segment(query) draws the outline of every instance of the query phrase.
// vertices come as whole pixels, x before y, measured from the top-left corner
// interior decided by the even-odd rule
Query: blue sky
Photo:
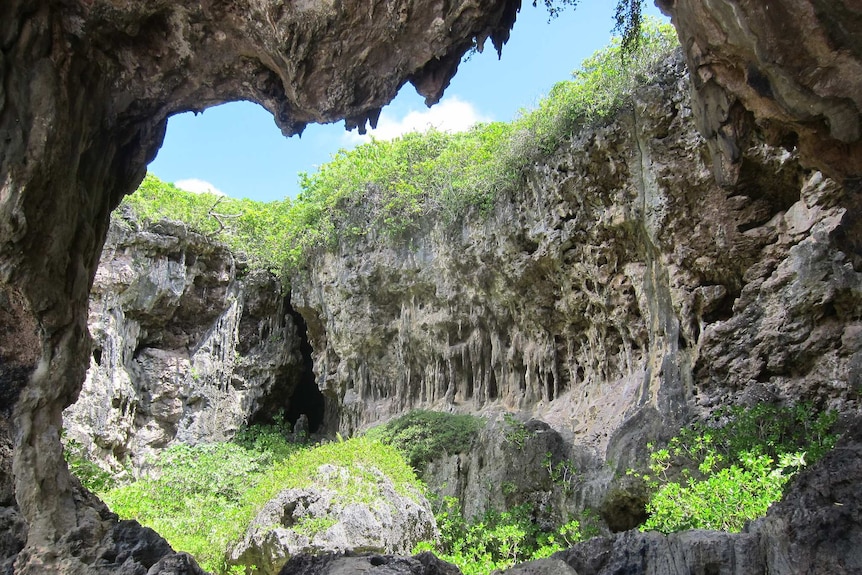
[[[541,2],[535,8],[527,1],[518,16],[509,42],[505,45],[500,60],[488,41],[485,52],[474,55],[462,64],[440,103],[429,110],[411,85],[405,85],[394,101],[382,111],[375,137],[388,138],[413,129],[423,129],[431,125],[441,129],[465,129],[477,121],[510,121],[523,109],[531,108],[559,81],[568,79],[582,60],[609,42],[615,3],[610,0],[584,0],[575,10],[569,9],[551,22]],[[301,137],[284,138],[268,111],[250,102],[238,102],[211,108],[196,116],[188,113],[170,117],[164,145],[148,169],[161,179],[195,191],[210,188],[233,197],[269,201],[295,196],[299,192],[298,177],[299,172],[312,172],[341,148],[350,148],[363,141],[356,132],[346,133],[342,123],[308,126]],[[650,15],[662,16],[650,1],[645,11]]]

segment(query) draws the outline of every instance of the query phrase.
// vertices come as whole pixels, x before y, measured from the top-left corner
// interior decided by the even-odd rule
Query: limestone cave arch
[[[507,39],[521,2],[514,0],[332,2],[328,0],[217,0],[187,4],[155,0],[5,0],[0,9],[0,413],[0,506],[9,510],[9,528],[27,541],[12,557],[16,573],[115,572],[123,558],[116,551],[129,525],[118,524],[96,500],[76,490],[64,464],[59,436],[62,409],[76,399],[91,352],[86,323],[87,298],[112,208],[136,187],[162,141],[169,115],[241,99],[258,102],[272,113],[285,135],[300,132],[307,123],[345,119],[346,127],[364,129],[404,83],[411,82],[430,104],[438,100],[466,50],[489,38],[498,50]],[[738,140],[756,125],[776,141],[798,147],[806,161],[844,183],[850,191],[848,217],[858,217],[862,180],[862,7],[853,0],[657,0],[678,29],[692,72],[699,129],[710,142],[719,180],[732,183],[738,172]],[[155,571],[194,572],[194,568],[153,537],[148,557]],[[848,238],[849,248],[858,251],[858,239]]]

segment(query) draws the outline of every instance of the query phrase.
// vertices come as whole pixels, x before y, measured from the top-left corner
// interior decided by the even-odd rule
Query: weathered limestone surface
[[[6,413],[2,419],[2,506],[16,505],[29,526],[27,546],[15,566],[19,573],[72,572],[85,569],[86,562],[60,564],[60,558],[74,555],[59,544],[65,534],[77,529],[88,509],[77,504],[59,441],[63,409],[75,400],[91,357],[86,323],[88,293],[108,227],[109,211],[142,180],[146,166],[162,142],[168,115],[239,99],[255,100],[271,111],[286,135],[299,131],[305,123],[347,119],[347,126],[364,125],[409,80],[432,102],[438,99],[473,40],[491,38],[498,47],[506,40],[518,4],[491,0],[445,3],[312,1],[287,4],[272,0],[184,3],[155,0],[93,0],[69,2],[10,0],[0,4],[0,312],[0,380]]]
[[[280,575],[346,575],[356,573],[367,573],[371,575],[459,575],[460,571],[453,565],[439,559],[429,552],[424,552],[412,557],[401,557],[390,555],[368,554],[342,554],[300,555],[293,558],[281,569]]]
[[[612,124],[582,131],[562,150],[529,172],[525,186],[499,201],[488,219],[472,213],[453,225],[431,220],[401,242],[386,242],[375,233],[317,257],[306,272],[293,279],[293,301],[308,323],[318,380],[342,432],[350,432],[417,406],[477,412],[490,408],[529,412],[623,467],[635,446],[630,434],[659,424],[673,426],[697,411],[740,401],[807,398],[848,413],[858,410],[862,276],[854,267],[855,254],[842,251],[848,213],[845,202],[852,193],[820,173],[802,168],[795,152],[769,146],[753,131],[745,143],[737,184],[718,186],[711,175],[706,144],[694,128],[683,62],[672,58]]]
[[[430,505],[424,494],[414,490],[408,493],[399,493],[390,479],[376,469],[371,469],[373,480],[352,476],[349,469],[326,463],[314,472],[314,487],[282,490],[262,508],[240,541],[230,551],[229,564],[242,566],[255,575],[276,575],[290,558],[297,555],[342,552],[384,553],[407,556],[419,542],[436,540],[440,535]],[[351,502],[345,501],[343,493],[348,485],[354,489],[361,484],[362,496]],[[313,532],[310,527],[316,521],[332,521],[331,525]]]
[[[221,2],[5,0],[0,6],[0,412],[0,503],[27,523],[27,544],[15,561],[16,573],[84,573],[93,558],[80,550],[97,548],[115,523],[78,494],[63,462],[59,437],[63,410],[76,399],[92,354],[86,323],[88,296],[113,206],[136,186],[159,146],[169,114],[242,98],[259,102],[272,112],[285,133],[297,132],[307,122],[347,118],[347,126],[362,125],[409,80],[431,101],[438,98],[473,39],[505,41],[519,3],[483,0],[455,3],[238,0]],[[660,0],[676,24],[696,76],[694,113],[717,161],[719,180],[732,192],[750,188],[787,189],[745,170],[759,148],[751,142],[753,124],[772,143],[796,144],[806,164],[833,178],[820,180],[813,172],[805,186],[791,175],[793,195],[738,193],[706,208],[686,206],[687,195],[656,205],[648,193],[636,192],[654,226],[668,226],[662,214],[680,209],[688,215],[677,230],[646,226],[650,258],[618,260],[645,266],[621,273],[634,290],[612,296],[639,305],[643,298],[666,310],[696,309],[678,319],[702,318],[704,323],[657,323],[658,311],[636,326],[610,324],[620,333],[590,331],[588,323],[607,290],[564,283],[558,290],[576,289],[563,306],[583,306],[585,324],[566,340],[577,344],[577,364],[633,377],[623,382],[675,418],[688,367],[673,359],[694,361],[698,394],[709,402],[725,393],[724,375],[790,390],[817,379],[831,402],[852,405],[841,385],[858,386],[857,378],[844,376],[856,343],[854,289],[796,290],[797,281],[836,284],[837,276],[855,274],[842,259],[859,256],[859,82],[861,6],[851,0],[709,0]],[[788,318],[805,317],[825,337],[809,338],[775,312],[751,345],[770,339],[790,344],[791,351],[773,361],[761,345],[754,361],[741,358],[727,366],[701,361],[700,347],[735,308],[733,301],[757,303],[776,291],[799,296]],[[521,405],[539,396],[561,397],[578,378],[565,382],[547,359],[558,343],[537,339],[529,352],[506,373],[480,374],[471,384],[452,389],[451,399],[498,398]],[[714,277],[665,243],[686,228],[696,239],[699,232],[717,239],[708,264],[722,276]],[[542,254],[526,234],[523,257],[536,261],[529,274],[509,273],[505,278],[524,281],[524,294],[551,309],[558,291],[530,291],[531,279],[545,274]],[[584,194],[558,217],[602,220],[597,197]],[[480,354],[508,353],[510,338],[493,341],[489,338],[463,346],[463,365]],[[438,385],[418,392],[423,401],[446,398],[451,378],[443,374],[426,379]],[[628,408],[625,401],[596,408],[597,421],[611,421]],[[754,265],[767,245],[775,246],[775,269]],[[349,405],[335,417],[356,426],[365,418]],[[406,405],[416,401],[413,392],[400,391],[396,401]],[[606,233],[626,235],[627,227],[597,226]],[[480,295],[490,283],[457,287]],[[659,371],[678,384],[655,386]],[[463,331],[439,335],[463,345]],[[589,406],[593,399],[571,397],[570,406]],[[613,184],[615,164],[606,164],[603,177]],[[706,175],[695,173],[693,183],[709,188]],[[620,270],[597,255],[594,266]],[[599,145],[593,157],[617,158]],[[591,380],[583,390],[592,395],[601,384]],[[661,288],[652,300],[637,290]],[[184,561],[166,556],[176,573]],[[363,383],[365,397],[383,396]],[[803,232],[811,210],[820,214]],[[638,342],[648,347],[626,349],[624,342]],[[438,367],[410,366],[413,374]],[[825,301],[805,297],[804,293],[821,293]],[[641,164],[654,163],[641,148]],[[490,318],[506,318],[507,309]]]
[[[857,186],[862,175],[862,34],[862,7],[857,0],[782,0],[778,2],[763,2],[759,0],[657,0],[656,4],[669,14],[679,33],[692,74],[698,127],[709,142],[719,181],[735,182],[739,176],[740,162],[744,149],[741,145],[749,131],[758,125],[773,143],[798,146],[803,161],[842,183]]]
[[[263,270],[250,270],[219,242],[187,230],[184,225],[165,221],[143,227],[131,214],[113,219],[91,294],[89,326],[94,342],[90,366],[78,401],[64,412],[64,424],[70,438],[82,444],[87,452],[99,460],[118,467],[128,463],[139,469],[148,457],[175,440],[190,443],[224,440],[255,416],[265,402],[268,410],[290,412],[291,400],[300,385],[303,362],[299,348],[299,334],[277,277]]]

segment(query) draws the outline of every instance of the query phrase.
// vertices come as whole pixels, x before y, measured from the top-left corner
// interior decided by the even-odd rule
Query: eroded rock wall
[[[643,448],[644,438],[670,432],[690,417],[721,405],[770,399],[807,400],[851,414],[858,410],[860,383],[857,373],[862,354],[862,275],[854,267],[854,254],[841,251],[847,228],[846,188],[818,172],[803,168],[794,150],[771,146],[755,131],[744,142],[737,183],[720,186],[713,177],[708,146],[696,129],[682,56],[667,62],[611,124],[583,130],[545,162],[530,168],[523,186],[497,202],[488,218],[472,213],[453,225],[430,219],[421,223],[421,230],[397,242],[380,241],[380,230],[317,257],[307,272],[293,280],[293,301],[308,323],[319,387],[330,399],[332,421],[346,434],[416,407],[480,413],[487,410],[510,410],[544,419],[576,444],[592,447],[617,472],[623,472]]]
[[[86,570],[91,558],[66,546],[64,536],[87,525],[88,541],[77,541],[75,549],[94,548],[112,527],[110,521],[91,525],[91,504],[79,497],[64,464],[60,439],[62,411],[76,399],[90,361],[91,342],[87,332],[88,296],[108,227],[109,212],[140,183],[163,138],[168,115],[240,99],[258,102],[271,111],[285,134],[298,133],[306,123],[347,119],[347,126],[365,126],[408,80],[431,102],[437,101],[474,39],[491,39],[498,49],[507,38],[519,3],[481,0],[460,3],[366,2],[337,3],[316,1],[289,4],[268,0],[191,3],[101,0],[72,2],[8,0],[0,4],[0,311],[0,387],[5,405],[0,431],[0,505],[16,509],[28,524],[26,547],[16,561],[17,573],[76,572]]]
[[[127,212],[126,217],[114,216],[90,298],[90,331],[94,340],[90,366],[78,401],[64,412],[64,423],[69,437],[81,443],[89,454],[118,468],[129,463],[136,470],[161,449],[175,441],[194,443],[229,439],[237,428],[253,419],[265,403],[267,412],[291,412],[290,402],[302,381],[303,359],[300,352],[300,337],[278,278],[264,270],[250,270],[218,241],[187,230],[183,224],[164,221],[143,226]]]
[[[669,15],[678,31],[692,74],[696,118],[699,128],[709,143],[717,179],[731,183],[737,182],[744,152],[744,141],[751,130],[760,130],[771,143],[796,146],[804,163],[820,170],[858,193],[859,179],[862,174],[862,43],[859,32],[862,27],[862,7],[854,0],[783,0],[775,3],[752,0],[656,0],[656,4]]]
[[[163,137],[167,116],[235,99],[255,100],[271,111],[286,134],[297,131],[307,122],[348,118],[348,125],[362,125],[409,80],[432,101],[438,98],[474,39],[491,38],[498,47],[506,39],[519,3],[476,0],[462,3],[309,2],[294,4],[263,0],[181,4],[154,0],[143,2],[97,0],[77,2],[7,0],[0,4],[0,333],[0,503],[27,522],[27,546],[17,561],[18,573],[79,572],[94,560],[79,550],[94,548],[115,524],[107,519],[88,524],[94,506],[78,495],[64,466],[59,438],[63,409],[76,399],[90,359],[90,342],[86,329],[88,294],[107,230],[110,210],[140,182]],[[846,233],[829,236],[845,255],[858,254],[859,151],[853,131],[833,126],[836,110],[858,114],[859,6],[853,1],[785,0],[763,3],[752,0],[660,1],[672,14],[691,63],[704,62],[705,84],[717,78],[718,93],[697,89],[695,111],[717,154],[727,145],[733,166],[746,156],[750,111],[757,119],[770,118],[748,94],[771,91],[783,109],[771,142],[798,142],[806,160],[845,187],[839,204]],[[787,80],[799,83],[816,113],[813,118],[806,107],[782,106],[787,95],[773,86]],[[721,180],[740,185],[733,170],[718,170]],[[759,41],[751,50],[740,50],[750,35]],[[73,532],[88,539],[70,543],[64,536]],[[781,54],[768,50],[774,42]]]

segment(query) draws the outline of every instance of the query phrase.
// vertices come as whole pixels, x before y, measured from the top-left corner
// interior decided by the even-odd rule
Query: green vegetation
[[[528,439],[534,434],[527,428],[525,424],[516,419],[511,413],[505,413],[504,420],[505,428],[503,433],[506,441],[513,444],[519,449],[523,449]]]
[[[492,510],[467,522],[461,513],[459,500],[446,496],[440,503],[440,508],[435,515],[441,534],[440,543],[425,542],[418,545],[413,552],[430,550],[443,559],[456,564],[465,575],[486,575],[495,569],[505,569],[517,563],[547,557],[576,543],[598,534],[591,517],[587,517],[583,526],[579,520],[568,521],[550,533],[545,531],[532,519],[532,508],[528,505],[520,505],[502,512]]]
[[[95,493],[101,493],[118,486],[121,482],[118,475],[105,470],[87,456],[81,443],[73,439],[66,437],[65,432],[62,440],[64,447],[64,458],[72,474],[77,477],[85,488]]]
[[[73,471],[123,518],[133,518],[163,534],[175,549],[191,552],[206,569],[220,573],[230,572],[225,562],[225,550],[240,538],[261,507],[284,488],[307,487],[321,480],[338,487],[340,503],[367,502],[379,495],[378,472],[388,476],[401,494],[414,497],[426,490],[406,460],[420,468],[433,453],[466,451],[483,422],[478,418],[417,410],[376,429],[366,436],[309,447],[288,443],[285,422],[242,430],[232,442],[170,447],[154,462],[149,476],[119,487],[113,477],[87,461],[80,446],[67,440],[67,458]],[[687,426],[662,449],[651,446],[649,471],[637,473],[654,492],[647,506],[651,516],[643,528],[669,532],[700,527],[738,532],[748,520],[764,515],[770,504],[779,499],[789,478],[805,465],[814,462],[835,445],[835,412],[819,413],[806,403],[790,407],[760,405],[749,409],[732,408],[718,412],[712,421]],[[597,533],[596,520],[587,514],[552,528],[540,525],[530,505],[519,505],[503,511],[490,510],[469,520],[462,517],[460,501],[447,496],[438,501],[436,515],[441,541],[421,543],[415,551],[430,550],[459,566],[466,575],[482,575],[518,562],[544,557]],[[553,482],[566,488],[578,476],[573,461],[557,462],[547,453],[543,462]],[[530,432],[514,418],[507,419],[506,440],[523,446]],[[294,528],[311,535],[332,526],[336,518],[322,517],[301,522]],[[348,470],[346,474],[326,472],[325,464]],[[505,492],[515,492],[518,486],[510,482],[499,487]]]
[[[445,453],[450,455],[465,452],[470,446],[475,436],[484,424],[482,419],[469,415],[459,415],[423,410],[414,410],[403,416],[368,431],[366,436],[392,445],[400,451],[414,469],[420,470],[435,456]]]
[[[424,488],[395,449],[381,443],[362,438],[307,447],[289,444],[279,433],[276,426],[249,430],[238,441],[194,446],[176,445],[164,451],[155,463],[153,474],[128,485],[111,489],[101,495],[112,510],[123,518],[137,520],[161,533],[175,549],[190,552],[207,570],[223,573],[229,571],[223,559],[229,545],[240,538],[260,508],[281,490],[296,487],[307,487],[319,481],[318,470],[325,463],[349,469],[349,480],[340,485],[339,495],[343,503],[368,500],[377,494],[374,487],[378,483],[375,468],[391,479],[399,492],[411,496]],[[335,520],[324,518],[301,523],[297,528],[310,534],[329,527]]]
[[[668,532],[697,528],[740,531],[746,522],[764,515],[771,504],[779,499],[788,480],[804,466],[813,463],[835,445],[836,437],[830,431],[836,419],[835,412],[816,412],[810,404],[802,403],[792,407],[761,405],[747,409],[736,407],[720,411],[712,424],[699,423],[684,429],[670,441],[666,448],[658,449],[651,445],[649,473],[628,472],[643,478],[654,492],[646,508],[651,516],[641,529]]]
[[[279,270],[282,263],[291,257],[291,234],[296,234],[296,228],[290,224],[293,215],[290,201],[264,203],[246,199],[237,199],[205,193],[197,194],[185,191],[148,174],[135,193],[125,198],[122,203],[131,208],[139,218],[152,221],[163,219],[180,220],[196,231],[224,242],[232,249],[245,252],[253,265]]]
[[[534,111],[525,112],[512,123],[481,124],[466,132],[452,134],[436,131],[408,134],[388,142],[375,140],[349,151],[341,150],[314,174],[300,174],[301,194],[294,200],[266,203],[187,193],[148,174],[138,191],[124,200],[142,219],[169,218],[182,220],[192,227],[249,255],[253,264],[274,269],[298,269],[315,251],[359,238],[372,229],[383,240],[401,241],[421,226],[423,216],[434,215],[444,222],[456,221],[470,211],[488,213],[500,195],[519,186],[526,169],[570,139],[580,127],[609,120],[620,109],[651,68],[677,44],[673,27],[646,20],[641,27],[638,11],[638,45],[623,58],[625,42],[618,39],[586,60],[571,80],[558,83]]]

